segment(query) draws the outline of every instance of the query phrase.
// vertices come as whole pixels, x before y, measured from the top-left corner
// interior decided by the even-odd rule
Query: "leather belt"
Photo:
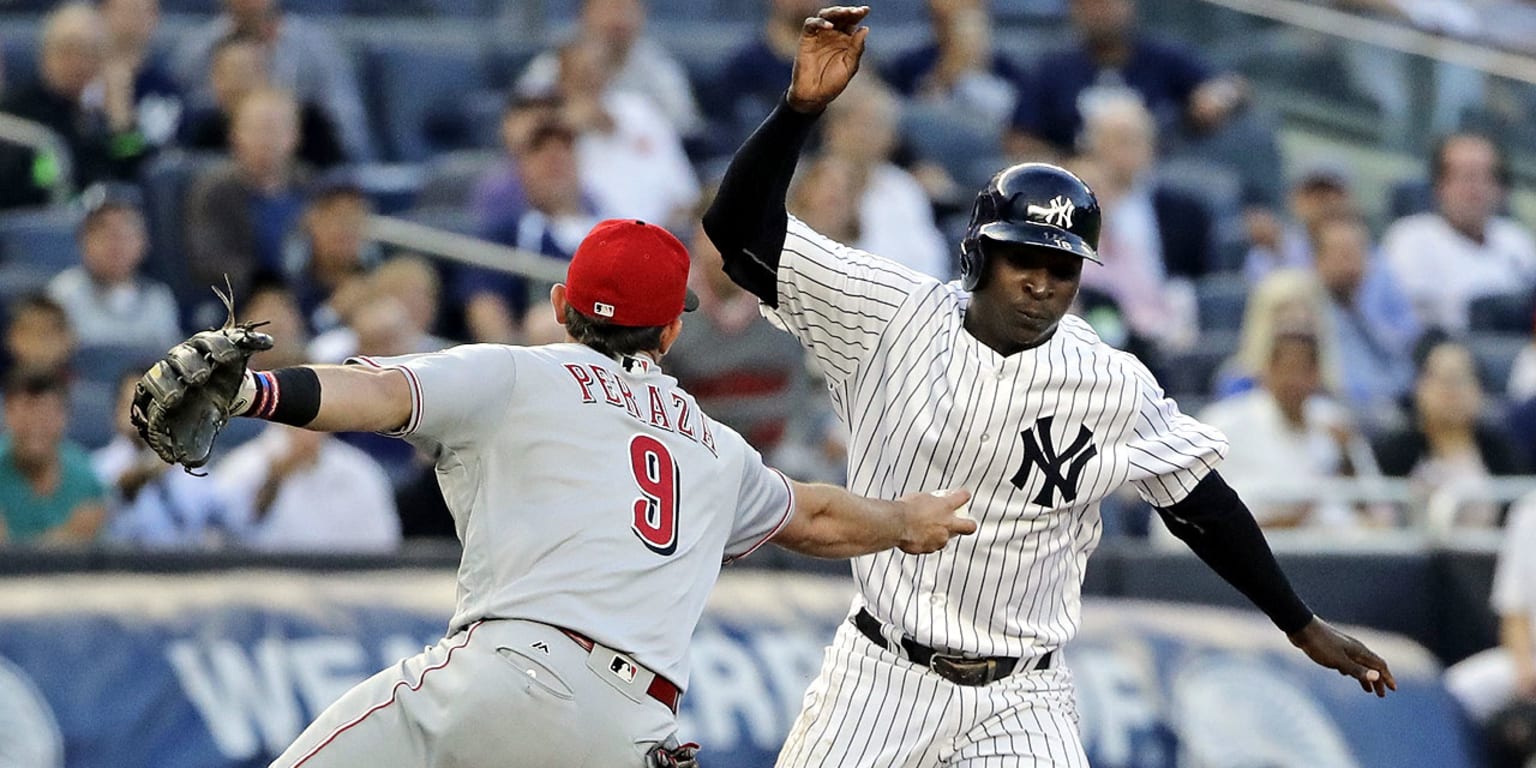
[[[975,658],[941,653],[904,636],[899,642],[899,652],[916,665],[929,668],[942,677],[958,685],[971,686],[986,685],[1020,671],[1046,670],[1051,667],[1054,655],[1052,651],[1022,662],[1016,657],[995,657]],[[870,642],[896,652],[886,639],[880,622],[865,609],[861,609],[850,621]]]
[[[682,694],[681,689],[659,674],[646,670],[652,675],[652,679],[645,692],[650,697],[664,704],[676,715]],[[555,627],[590,654],[600,647],[594,640],[574,631],[561,627]],[[621,658],[616,651],[614,661],[604,661],[605,665],[612,664],[616,666],[623,663],[631,663],[626,656]]]

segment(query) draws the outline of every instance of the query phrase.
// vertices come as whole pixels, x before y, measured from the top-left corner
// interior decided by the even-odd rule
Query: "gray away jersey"
[[[453,630],[483,618],[527,619],[573,629],[631,655],[657,673],[686,687],[690,638],[723,563],[749,554],[783,527],[793,512],[793,494],[787,479],[767,467],[738,434],[701,413],[694,400],[647,358],[615,360],[577,343],[528,348],[500,345],[466,345],[436,353],[380,359],[356,358],[354,362],[404,371],[414,401],[410,420],[398,434],[437,456],[436,474],[463,545]]]
[[[808,346],[828,379],[831,400],[849,430],[849,490],[887,499],[927,488],[965,487],[974,493],[969,511],[980,529],[929,555],[909,555],[893,550],[857,558],[852,566],[863,604],[876,616],[922,644],[968,654],[1030,657],[1063,646],[1077,632],[1084,567],[1100,536],[1099,500],[1129,481],[1150,504],[1165,507],[1183,498],[1224,456],[1227,444],[1223,434],[1181,413],[1138,360],[1103,343],[1084,321],[1068,314],[1047,343],[1006,357],[983,345],[961,326],[971,296],[956,283],[943,284],[887,260],[838,244],[791,217],[778,272],[778,308],[763,307],[764,315]]]

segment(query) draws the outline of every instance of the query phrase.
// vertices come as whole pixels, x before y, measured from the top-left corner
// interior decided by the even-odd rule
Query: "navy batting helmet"
[[[1012,166],[996,174],[976,198],[970,223],[961,244],[961,272],[963,288],[973,290],[981,283],[986,267],[986,259],[981,247],[981,239],[1059,249],[1099,263],[1097,250],[1101,221],[1101,211],[1095,195],[1080,178],[1060,167],[1042,163],[1027,163]]]

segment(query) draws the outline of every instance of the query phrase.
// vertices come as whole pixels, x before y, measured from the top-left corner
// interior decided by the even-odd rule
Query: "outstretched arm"
[[[249,373],[237,400],[236,415],[267,419],[315,431],[334,432],[352,431],[369,432],[386,432],[398,430],[406,424],[412,413],[411,390],[405,373],[398,369],[384,369],[353,365],[317,365]]]
[[[720,184],[718,193],[703,218],[704,229],[723,256],[726,273],[738,284],[771,306],[777,306],[776,277],[779,255],[784,243],[788,216],[784,203],[799,155],[821,111],[844,90],[858,69],[868,30],[858,25],[868,13],[868,7],[831,7],[805,20],[790,86],[783,101],[745,142],[732,160]]]
[[[1316,617],[1292,589],[1249,510],[1216,471],[1210,471],[1184,499],[1158,511],[1170,531],[1188,545],[1207,565],[1264,611],[1292,642],[1316,663],[1357,679],[1364,690],[1384,696],[1388,688],[1396,690],[1395,681],[1386,663],[1362,643]]]
[[[973,533],[978,525],[960,511],[970,499],[970,492],[963,490],[911,494],[891,502],[861,497],[835,486],[794,482],[795,514],[772,540],[779,545],[796,552],[822,558],[848,558],[898,547],[909,554],[921,554],[941,550],[953,536]]]

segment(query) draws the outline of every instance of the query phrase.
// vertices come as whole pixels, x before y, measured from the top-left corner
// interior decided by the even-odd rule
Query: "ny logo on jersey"
[[[1097,449],[1091,442],[1093,434],[1086,426],[1080,426],[1077,437],[1065,450],[1057,454],[1051,434],[1051,429],[1054,419],[1054,415],[1041,417],[1034,426],[1021,432],[1024,448],[1024,461],[1010,482],[1021,491],[1028,484],[1031,466],[1038,466],[1045,480],[1032,503],[1046,507],[1054,506],[1053,491],[1059,491],[1064,501],[1074,502],[1079,492],[1078,483],[1082,471],[1087,462],[1097,455]],[[1063,465],[1067,467],[1065,476],[1062,471]]]
[[[1075,207],[1071,200],[1063,196],[1059,195],[1052,199],[1048,206],[1028,205],[1026,215],[1031,218],[1037,218],[1042,223],[1062,228],[1070,228],[1072,224],[1072,217],[1075,211]]]

